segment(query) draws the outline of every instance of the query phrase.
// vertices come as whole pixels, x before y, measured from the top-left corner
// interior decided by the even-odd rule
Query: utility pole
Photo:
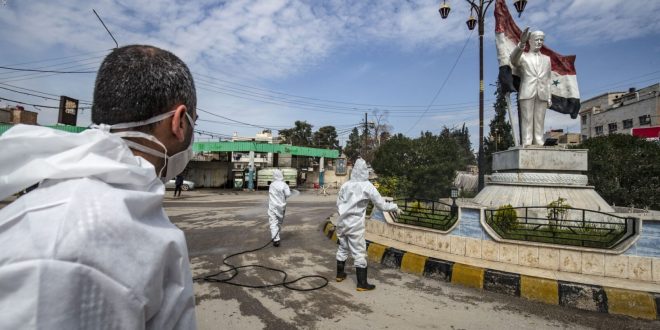
[[[484,153],[483,144],[484,140],[483,133],[484,104],[483,59],[483,39],[486,14],[489,7],[495,0],[466,0],[470,7],[470,16],[466,22],[469,30],[473,30],[478,25],[479,43],[479,136],[478,167],[479,171],[478,178],[478,191],[480,191],[485,187],[484,172]],[[443,0],[443,3],[440,7],[439,12],[443,20],[447,17],[450,11],[450,7],[446,3],[447,0]],[[514,0],[514,6],[520,16],[526,6],[527,0]],[[477,15],[476,19],[473,14]]]
[[[367,120],[368,113],[365,112],[364,127],[364,145],[363,149],[362,158],[366,160],[367,151],[368,141],[368,118]]]

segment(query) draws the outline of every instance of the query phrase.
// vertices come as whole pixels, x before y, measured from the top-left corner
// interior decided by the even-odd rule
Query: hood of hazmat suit
[[[98,129],[89,129],[77,134],[37,126],[17,125],[0,135],[0,200],[38,182],[38,188],[20,197],[0,211],[0,284],[0,308],[4,315],[0,320],[0,329],[12,329],[25,327],[66,329],[83,328],[169,329],[195,327],[194,301],[187,249],[184,234],[170,222],[162,207],[164,188],[151,163],[133,155],[122,138]]]
[[[288,185],[284,180],[282,172],[278,169],[273,169],[273,180],[269,187],[269,207],[268,211],[269,217],[276,217],[280,220],[284,217],[284,213],[286,206],[286,199],[292,194]]]
[[[274,169],[273,172],[273,180],[276,181],[284,181],[283,173],[278,169]]]
[[[397,209],[396,203],[387,203],[381,196],[373,184],[368,181],[369,174],[367,164],[363,159],[359,158],[355,163],[352,170],[350,180],[342,185],[338,194],[337,205],[339,214],[336,226],[339,234],[350,235],[364,235],[365,219],[366,209],[370,200],[377,208],[385,211],[393,211]]]

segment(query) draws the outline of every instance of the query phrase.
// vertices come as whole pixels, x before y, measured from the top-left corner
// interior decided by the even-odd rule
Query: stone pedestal
[[[562,149],[554,147],[530,147],[522,148],[518,147],[493,154],[493,173],[485,188],[472,201],[490,208],[496,208],[503,205],[509,204],[515,207],[525,206],[530,207],[537,206],[544,207],[561,197],[567,200],[568,204],[575,208],[581,208],[605,212],[614,212],[613,208],[594,191],[593,186],[587,186],[587,177],[584,173],[587,169],[587,150],[567,149]]]

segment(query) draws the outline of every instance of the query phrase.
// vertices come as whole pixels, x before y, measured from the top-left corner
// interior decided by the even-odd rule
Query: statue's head
[[[529,46],[530,44],[530,51],[531,51],[535,52],[540,50],[543,45],[544,41],[545,34],[541,31],[534,31],[530,33]]]

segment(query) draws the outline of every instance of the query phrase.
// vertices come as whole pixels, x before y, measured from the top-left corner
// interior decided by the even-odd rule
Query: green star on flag
[[[559,85],[559,80],[553,80],[552,84],[556,87],[557,86]]]

